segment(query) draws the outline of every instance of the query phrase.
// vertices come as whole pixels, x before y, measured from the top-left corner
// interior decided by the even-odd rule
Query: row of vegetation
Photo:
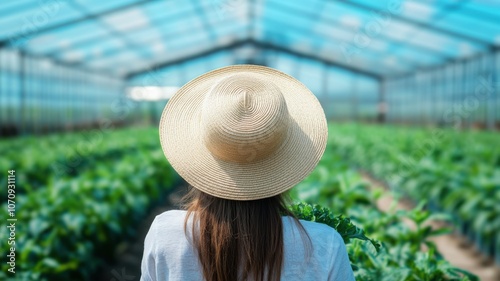
[[[361,125],[336,125],[331,128],[332,133],[331,146],[343,159],[371,173],[376,177],[386,181],[392,190],[416,202],[427,200],[426,209],[443,212],[450,215],[457,231],[462,232],[486,254],[496,258],[500,265],[500,138],[497,132],[462,132],[451,129],[417,129]]]
[[[110,261],[117,247],[126,240],[135,237],[138,224],[143,220],[147,213],[176,183],[178,177],[168,164],[158,144],[158,138],[156,129],[128,129],[102,133],[91,138],[88,133],[82,133],[45,137],[18,139],[9,142],[3,141],[0,146],[7,153],[1,164],[2,172],[15,168],[17,177],[16,201],[16,275],[11,275],[7,270],[10,266],[4,261],[1,266],[0,280],[89,280],[99,265]],[[0,249],[1,253],[8,253],[11,246],[2,242]],[[9,234],[4,230],[0,234],[0,241],[6,241]],[[2,204],[2,216],[7,211],[7,205]]]
[[[111,130],[107,131],[99,130],[68,134],[60,133],[42,137],[38,136],[32,136],[20,138],[0,140],[0,152],[2,156],[0,160],[0,167],[9,167],[20,171],[18,180],[23,183],[23,188],[17,192],[27,192],[42,186],[46,186],[50,181],[56,178],[73,178],[82,172],[92,168],[96,165],[119,160],[125,152],[134,154],[135,148],[146,149],[158,149],[158,140],[154,136],[154,130],[142,128],[128,128],[130,129]],[[7,182],[7,174],[3,172],[0,176],[1,182]]]
[[[443,214],[434,214],[424,209],[422,204],[409,211],[396,211],[385,213],[377,209],[376,202],[384,193],[382,189],[370,189],[367,182],[363,180],[360,174],[348,166],[334,146],[334,134],[331,134],[326,152],[318,166],[309,177],[292,190],[292,198],[312,204],[318,204],[328,208],[336,214],[341,214],[350,218],[351,222],[361,227],[364,231],[350,229],[351,237],[360,239],[347,239],[347,247],[357,280],[396,280],[400,281],[419,280],[477,280],[477,278],[469,273],[454,267],[440,255],[435,245],[429,238],[448,232],[448,229],[433,229],[430,225],[430,221],[448,219]],[[308,205],[309,210],[299,217],[308,219],[308,214],[312,213],[312,206]],[[365,231],[367,236],[376,241],[365,241]],[[345,231],[342,227],[339,231],[342,235]],[[381,247],[377,247],[377,243],[381,243]]]

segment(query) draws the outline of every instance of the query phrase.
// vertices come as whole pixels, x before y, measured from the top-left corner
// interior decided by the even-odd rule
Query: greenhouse
[[[3,225],[0,234],[2,258],[0,280],[140,280],[145,237],[155,217],[168,210],[181,208],[181,199],[189,185],[165,157],[159,137],[159,125],[169,100],[196,77],[232,65],[257,65],[276,69],[298,80],[315,95],[326,115],[328,134],[325,153],[313,171],[290,190],[290,211],[301,219],[330,225],[343,237],[355,280],[500,280],[500,1],[419,0],[325,0],[297,1],[275,0],[212,0],[190,1],[156,0],[21,0],[0,2],[0,136]],[[312,113],[305,104],[303,112]]]

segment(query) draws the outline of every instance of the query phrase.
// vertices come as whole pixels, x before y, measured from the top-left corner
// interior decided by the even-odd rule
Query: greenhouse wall
[[[120,99],[123,99],[123,90],[124,82],[119,78],[101,75],[80,69],[56,64],[48,58],[42,58],[26,55],[17,50],[7,49],[0,49],[0,135],[9,136],[21,134],[44,133],[65,130],[71,130],[97,127],[102,122],[120,123],[122,118],[119,114]]]
[[[388,121],[393,123],[410,124],[423,124],[463,128],[500,129],[500,100],[498,96],[500,86],[500,55],[497,51],[471,58],[465,59],[430,69],[421,70],[411,74],[393,78],[389,78],[385,81],[386,85],[386,96],[388,108]]]

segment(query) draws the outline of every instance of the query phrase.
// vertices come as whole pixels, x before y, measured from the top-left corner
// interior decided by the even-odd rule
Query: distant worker
[[[310,90],[297,80],[275,69],[253,65],[236,65],[222,68],[201,75],[180,88],[167,104],[162,114],[159,131],[161,146],[170,164],[192,187],[185,198],[186,210],[168,211],[156,216],[145,239],[141,281],[192,280],[222,281],[251,280],[259,281],[268,280],[329,280],[348,281],[354,278],[344,242],[334,229],[322,224],[299,220],[287,209],[285,192],[301,181],[314,169],[324,152],[328,135],[326,119],[322,107]]]

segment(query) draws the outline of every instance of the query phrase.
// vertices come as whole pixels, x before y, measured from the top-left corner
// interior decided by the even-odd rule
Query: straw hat
[[[172,166],[190,185],[213,196],[233,200],[253,200],[274,196],[291,188],[302,180],[315,168],[325,149],[328,135],[326,119],[320,103],[307,87],[289,75],[268,67],[253,65],[234,65],[210,71],[192,80],[179,89],[164,108],[159,125],[160,141],[165,155]]]

